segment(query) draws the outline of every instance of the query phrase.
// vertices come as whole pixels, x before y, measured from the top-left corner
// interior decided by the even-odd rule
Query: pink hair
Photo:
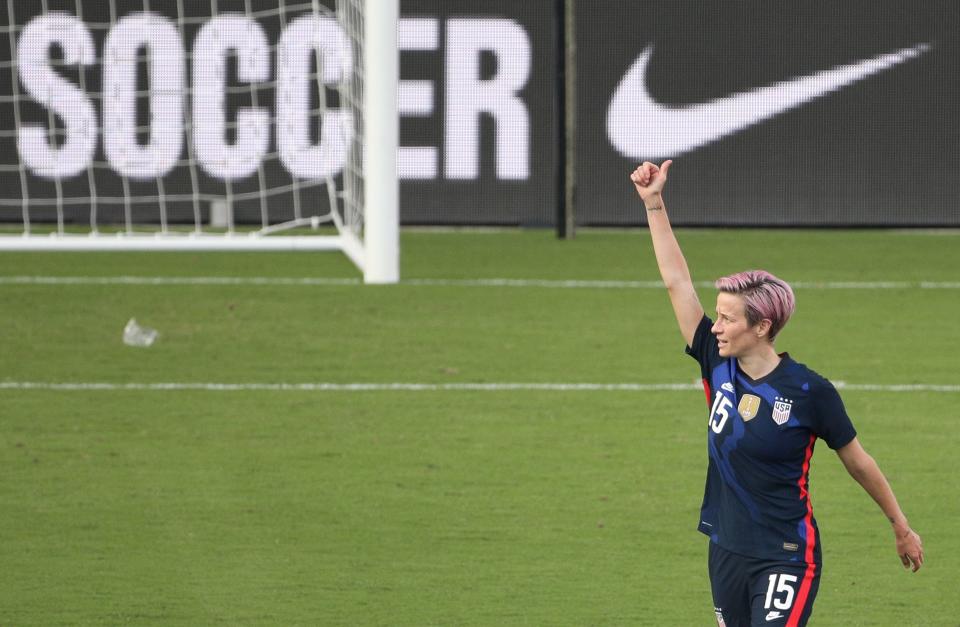
[[[748,323],[752,327],[765,318],[772,322],[767,336],[772,341],[790,318],[795,308],[795,300],[792,288],[785,282],[764,270],[750,270],[719,278],[715,283],[715,287],[722,292],[739,295],[743,298]]]

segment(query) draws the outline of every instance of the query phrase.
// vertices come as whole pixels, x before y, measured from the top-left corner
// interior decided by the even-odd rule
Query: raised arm
[[[873,458],[864,450],[856,437],[849,444],[837,450],[838,455],[849,473],[875,501],[890,521],[895,536],[896,550],[904,567],[917,571],[923,563],[924,559],[921,539],[917,533],[912,530],[889,484]]]
[[[672,161],[667,159],[660,167],[646,161],[631,174],[631,180],[644,203],[656,258],[662,279],[667,289],[681,333],[688,346],[692,345],[694,334],[704,313],[693,285],[687,265],[679,245],[673,233],[666,211],[662,193]]]

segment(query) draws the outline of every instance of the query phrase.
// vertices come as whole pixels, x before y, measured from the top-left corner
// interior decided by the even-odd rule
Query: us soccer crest
[[[792,400],[780,397],[775,397],[772,413],[772,417],[778,426],[786,423],[789,419],[792,406]]]

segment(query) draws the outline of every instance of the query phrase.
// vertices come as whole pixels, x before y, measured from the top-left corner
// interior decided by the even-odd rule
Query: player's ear
[[[755,326],[755,330],[757,334],[758,340],[768,336],[770,329],[772,325],[772,321],[766,318],[759,321]]]

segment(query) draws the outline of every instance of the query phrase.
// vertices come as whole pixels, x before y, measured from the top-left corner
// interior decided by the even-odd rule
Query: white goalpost
[[[367,283],[393,283],[399,281],[399,223],[397,167],[398,0],[336,0],[335,7],[313,0],[255,3],[251,0],[157,1],[142,0],[142,10],[129,11],[132,2],[75,0],[73,10],[49,10],[46,1],[33,3],[7,2],[6,27],[10,56],[0,61],[8,76],[0,80],[0,113],[15,124],[0,137],[0,250],[69,251],[243,251],[282,250],[341,251],[361,270]]]

